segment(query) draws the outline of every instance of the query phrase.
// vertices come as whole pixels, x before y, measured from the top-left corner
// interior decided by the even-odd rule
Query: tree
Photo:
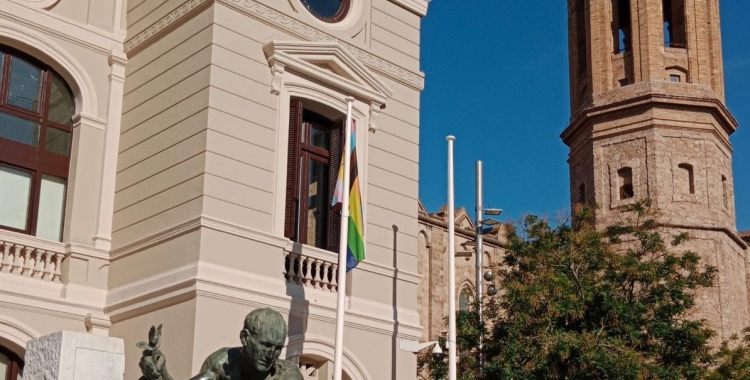
[[[712,286],[716,276],[716,268],[702,264],[698,253],[677,251],[688,235],[673,236],[666,243],[653,216],[649,201],[642,201],[622,210],[631,218],[626,222],[601,230],[594,227],[592,209],[583,208],[575,213],[572,222],[553,226],[547,220],[533,216],[526,217],[518,228],[511,231],[503,269],[499,274],[500,295],[486,306],[488,326],[478,326],[476,313],[459,313],[459,378],[463,380],[484,379],[738,379],[718,372],[722,368],[732,376],[750,373],[749,340],[734,349],[730,343],[714,354],[709,341],[715,335],[703,322],[689,318],[696,290]],[[476,337],[482,329],[486,329],[483,352],[477,352]],[[433,379],[441,379],[443,364],[432,362]],[[484,374],[478,374],[476,362],[479,353],[485,357]]]

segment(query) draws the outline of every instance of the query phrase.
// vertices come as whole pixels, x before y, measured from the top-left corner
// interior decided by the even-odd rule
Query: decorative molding
[[[157,34],[185,16],[186,15],[204,3],[209,2],[213,2],[213,0],[188,0],[167,15],[154,23],[134,37],[126,41],[124,49],[124,53],[128,53],[140,45],[149,40]]]
[[[368,130],[374,133],[378,131],[377,123],[377,119],[382,111],[383,105],[375,102],[370,103],[369,117],[369,123]]]
[[[60,1],[58,0],[11,0],[20,4],[35,8],[44,9],[50,9]]]
[[[8,316],[0,315],[0,334],[4,338],[11,341],[22,349],[26,349],[26,343],[41,336],[36,330],[24,323]],[[19,356],[23,356],[24,352],[16,352]]]
[[[193,263],[112,289],[108,293],[106,312],[112,323],[127,319],[180,302],[200,296],[251,307],[271,307],[285,314],[300,314],[300,309],[294,305],[305,300],[285,293],[284,278],[274,278],[201,261]],[[346,309],[348,317],[345,323],[347,327],[378,334],[390,336],[394,335],[393,306],[359,298],[347,297],[350,303],[357,306]],[[331,324],[335,323],[336,295],[322,291],[308,290],[318,302],[306,304],[305,317]],[[407,338],[418,338],[421,333],[416,310],[398,308],[399,322],[397,336]]]
[[[347,43],[343,42],[332,36],[286,15],[252,0],[188,0],[166,16],[159,20],[125,43],[124,52],[129,53],[138,48],[168,27],[205,3],[212,2],[218,2],[235,8],[250,16],[279,28],[295,36],[308,41],[338,42],[350,54],[374,70],[419,91],[424,88],[424,74],[420,72],[416,73],[402,67]],[[426,0],[404,0],[410,2],[422,2]]]
[[[426,16],[428,8],[429,2],[432,0],[389,0],[392,2],[399,5],[408,10],[422,17]]]
[[[272,89],[271,88],[271,93],[278,96],[280,94],[282,83],[283,75],[285,72],[285,65],[281,63],[277,62],[272,65],[271,69],[273,77],[271,85]]]
[[[334,361],[334,353],[335,345],[329,338],[317,335],[307,334],[297,334],[299,335],[290,336],[286,348],[285,354],[287,358],[309,355],[316,355],[324,358],[330,361]],[[350,376],[352,380],[368,380],[372,379],[366,370],[366,368],[358,358],[348,349],[344,347],[343,358],[343,370]]]
[[[350,54],[337,41],[325,42],[293,41],[271,41],[262,46],[269,64],[273,67],[281,63],[287,71],[291,70],[337,89],[348,95],[353,95],[365,100],[369,103],[383,104],[393,95],[393,91],[357,59]]]

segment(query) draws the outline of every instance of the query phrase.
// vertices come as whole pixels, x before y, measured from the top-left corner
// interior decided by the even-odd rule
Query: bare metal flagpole
[[[344,99],[347,104],[347,111],[346,120],[344,128],[345,130],[344,159],[342,165],[344,169],[343,178],[343,187],[340,230],[340,239],[337,282],[337,311],[335,337],[334,372],[334,380],[342,380],[343,364],[344,320],[346,285],[347,244],[349,211],[350,182],[351,140],[352,112],[353,103],[355,99],[351,96]]]
[[[448,247],[448,256],[449,280],[448,284],[449,314],[449,334],[448,338],[449,358],[449,380],[456,380],[456,351],[457,347],[456,338],[456,308],[455,275],[455,217],[454,186],[454,167],[453,148],[455,136],[447,136],[448,146],[448,234],[449,238]]]

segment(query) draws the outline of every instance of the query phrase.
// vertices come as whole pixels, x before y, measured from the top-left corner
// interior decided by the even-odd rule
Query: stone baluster
[[[2,256],[0,259],[0,272],[9,272],[9,266],[8,261],[10,257],[11,253],[12,244],[7,242],[2,242],[4,243],[0,246],[0,250],[2,250]]]
[[[61,269],[61,265],[65,255],[64,255],[60,253],[56,253],[55,256],[55,266],[53,274],[53,278],[52,281],[56,283],[61,283],[61,278],[62,274]]]
[[[284,277],[287,282],[291,282],[292,273],[291,275],[291,273],[293,265],[293,257],[291,253],[286,251],[284,251],[284,274],[283,272]]]
[[[332,278],[331,283],[332,287],[331,288],[332,291],[337,291],[338,287],[338,273],[337,275],[338,270],[338,266],[334,264],[332,264],[331,269]]]
[[[43,275],[45,266],[44,255],[48,254],[43,250],[37,249],[35,253],[35,266],[33,269],[32,278],[41,279]]]
[[[24,263],[24,259],[22,255],[22,251],[24,246],[19,245],[15,245],[14,248],[13,260],[11,268],[11,274],[21,275],[21,269]]]
[[[312,259],[307,257],[306,257],[302,260],[304,260],[303,281],[303,286],[308,286],[311,284],[312,278],[311,272],[313,271],[311,269],[312,265]]]
[[[322,289],[329,290],[330,290],[331,286],[329,275],[329,273],[331,265],[329,262],[324,261],[322,264],[321,269],[321,276],[320,276],[322,283]]]
[[[21,274],[22,276],[27,277],[32,277],[32,272],[35,266],[35,260],[32,256],[35,250],[34,248],[30,247],[25,247],[23,251],[23,256],[25,259]]]
[[[53,252],[47,251],[45,254],[45,258],[44,269],[42,279],[44,280],[51,281],[53,277],[52,259],[54,254]]]
[[[323,261],[318,259],[312,259],[312,287],[319,290],[322,286],[321,278],[321,270]]]

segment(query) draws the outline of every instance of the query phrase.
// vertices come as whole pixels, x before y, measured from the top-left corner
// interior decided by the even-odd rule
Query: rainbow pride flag
[[[346,271],[348,272],[357,266],[357,264],[365,259],[363,212],[363,207],[359,182],[357,165],[356,142],[356,126],[352,122],[351,129],[351,156],[349,210],[347,242],[347,260]],[[344,159],[342,158],[339,172],[332,203],[333,206],[343,203],[344,181]]]

